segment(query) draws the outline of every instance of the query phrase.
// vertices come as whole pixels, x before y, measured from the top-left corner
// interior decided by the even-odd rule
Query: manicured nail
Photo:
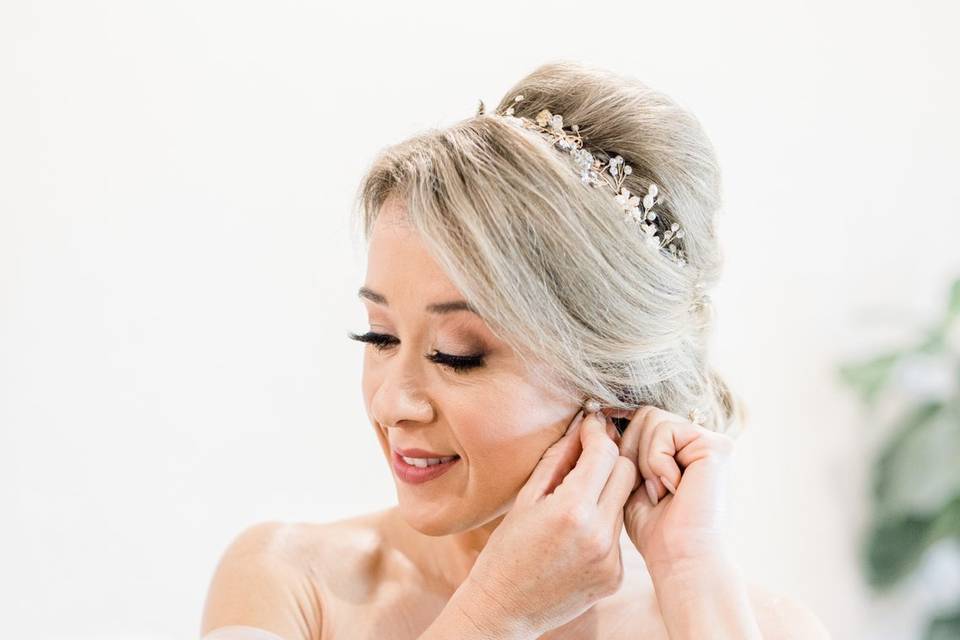
[[[654,506],[656,506],[659,500],[656,489],[653,482],[647,480],[644,482],[646,489],[647,493],[650,499]]]
[[[564,435],[567,435],[571,433],[576,429],[578,424],[582,423],[583,413],[581,410],[575,417],[568,426],[566,431]]]
[[[607,417],[604,422],[606,434],[612,439],[610,440],[616,441],[616,437],[617,433],[615,427],[609,417]]]
[[[676,489],[672,484],[666,477],[661,475],[659,478],[666,488],[672,494],[676,495]]]

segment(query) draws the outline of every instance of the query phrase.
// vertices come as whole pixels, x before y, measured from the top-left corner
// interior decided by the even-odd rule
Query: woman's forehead
[[[462,298],[460,292],[428,250],[417,231],[406,225],[395,224],[395,218],[378,218],[374,225],[368,246],[366,283],[369,287],[385,293],[383,289],[397,290],[397,295],[412,295],[419,298],[444,301]]]

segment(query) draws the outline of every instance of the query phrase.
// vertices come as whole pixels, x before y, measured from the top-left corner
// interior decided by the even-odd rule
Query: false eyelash
[[[433,362],[446,366],[459,373],[463,373],[471,369],[480,367],[484,365],[484,358],[482,354],[463,356],[442,353],[437,351],[425,357]],[[382,351],[388,347],[399,342],[394,336],[369,331],[363,334],[348,332],[348,337],[351,339],[372,344],[378,351]]]

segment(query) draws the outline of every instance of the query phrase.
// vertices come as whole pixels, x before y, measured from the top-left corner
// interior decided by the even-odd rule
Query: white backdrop
[[[753,420],[735,455],[735,541],[749,578],[805,600],[838,638],[911,638],[925,605],[917,585],[875,602],[860,582],[856,556],[871,427],[832,373],[836,361],[877,344],[881,318],[920,324],[941,306],[949,276],[960,272],[960,212],[956,184],[960,102],[956,9],[948,2],[633,3],[591,7],[583,3],[347,3],[186,1],[86,2],[9,0],[0,5],[0,599],[4,636],[20,638],[196,638],[208,580],[225,545],[248,524],[265,520],[326,521],[393,505],[394,483],[364,412],[360,391],[362,345],[345,337],[366,322],[355,293],[365,274],[364,255],[352,247],[347,218],[357,180],[378,148],[425,128],[472,116],[481,97],[489,107],[521,76],[552,58],[576,59],[634,75],[671,95],[698,115],[717,147],[725,174],[725,208],[719,229],[727,256],[726,277],[716,295],[715,352],[718,366],[749,404]]]

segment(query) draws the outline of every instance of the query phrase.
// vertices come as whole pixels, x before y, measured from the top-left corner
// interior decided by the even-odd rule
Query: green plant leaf
[[[895,474],[896,456],[902,445],[910,439],[912,433],[929,421],[942,409],[943,405],[940,401],[930,401],[911,407],[892,429],[891,434],[886,443],[879,450],[873,469],[873,496],[875,501],[879,503],[886,502],[888,494],[891,492],[891,488],[898,479]]]
[[[960,535],[960,493],[951,499],[939,514],[910,514],[877,518],[868,532],[862,549],[865,574],[870,585],[877,590],[888,589],[916,568],[927,549],[943,537]]]
[[[960,277],[951,284],[948,305],[948,316],[952,318],[960,315]]]
[[[932,517],[908,515],[899,517],[886,518],[874,523],[868,534],[863,548],[864,572],[870,585],[877,590],[886,590],[915,569],[927,547],[926,533],[930,526]]]
[[[889,379],[890,375],[902,352],[896,351],[871,358],[865,361],[842,364],[837,370],[841,380],[858,392],[865,403],[872,404],[876,396]]]
[[[904,386],[899,391],[922,396],[936,395],[931,399],[922,399],[901,417],[878,454],[873,469],[873,514],[860,546],[864,576],[875,590],[887,589],[915,570],[928,549],[942,539],[953,538],[960,540],[960,368],[957,369],[956,391],[939,369],[924,369],[922,364],[945,359],[947,367],[956,367],[958,335],[956,323],[960,318],[960,277],[951,283],[945,316],[910,346],[896,351],[889,350],[871,358],[842,364],[836,369],[841,380],[859,394],[865,404],[872,406],[882,391],[899,382]],[[942,613],[932,620],[926,632],[926,640],[960,639],[960,612],[959,608]]]
[[[960,636],[960,604],[956,608],[946,611],[940,613],[930,620],[923,636],[923,640],[957,640]]]
[[[933,521],[927,534],[928,539],[931,545],[941,539],[955,537],[960,538],[960,493],[954,499],[947,503],[943,509],[938,513]]]
[[[943,352],[946,347],[945,339],[947,331],[949,327],[949,320],[947,320],[929,330],[922,340],[912,351],[925,354],[937,354]]]
[[[881,518],[911,514],[936,514],[956,495],[960,494],[960,413],[954,403],[944,403],[938,400],[925,402],[913,408],[902,420],[891,437],[881,450],[874,467],[874,489],[875,509]]]

